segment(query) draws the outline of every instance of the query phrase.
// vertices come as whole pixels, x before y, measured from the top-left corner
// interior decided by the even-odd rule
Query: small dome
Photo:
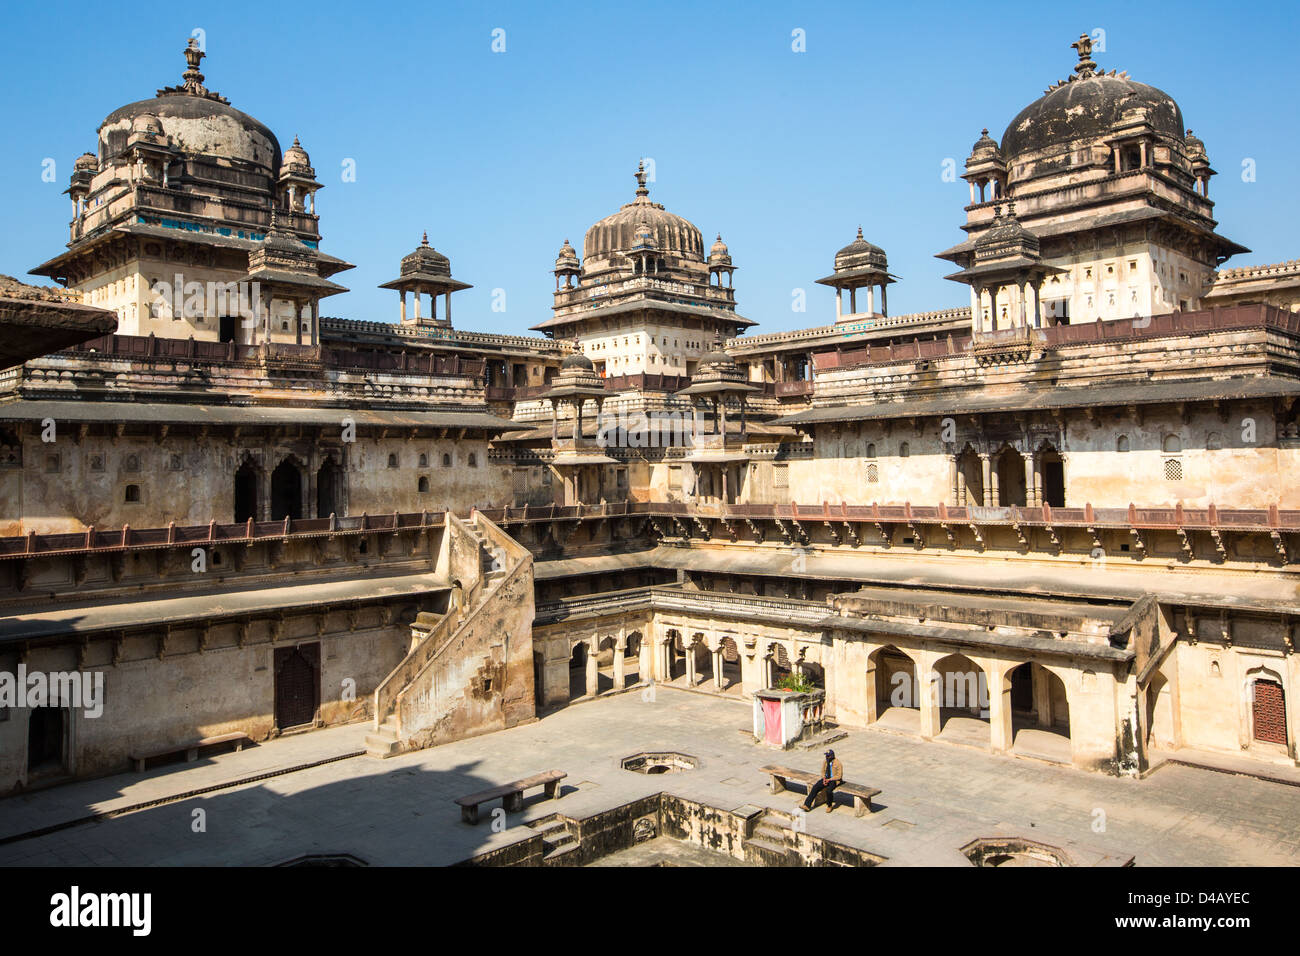
[[[594,372],[594,365],[591,359],[581,350],[579,345],[575,342],[575,348],[579,349],[565,357],[561,364],[561,371],[577,369],[575,370]]]
[[[716,331],[713,349],[700,359],[696,369],[717,368],[721,370],[728,370],[737,368],[735,362],[723,347],[721,334]]]
[[[1001,205],[995,208],[995,216],[990,228],[977,239],[974,245],[975,256],[979,259],[1003,258],[1017,256],[1036,258],[1040,255],[1040,243],[1038,237],[1023,226],[1015,216],[1014,204],[1008,204],[1007,215],[1003,214]]]
[[[989,136],[989,129],[983,128],[981,137],[973,144],[971,151],[971,159],[981,159],[995,158],[998,152],[998,145],[996,141]]]
[[[864,240],[861,227],[859,226],[855,240],[836,253],[834,268],[836,272],[870,268],[874,268],[884,271],[888,270],[887,258],[883,249]]]
[[[580,266],[576,251],[567,238],[566,238],[556,258],[555,267],[557,271],[577,270]]]
[[[1208,165],[1208,157],[1205,148],[1204,142],[1193,134],[1189,128],[1184,139],[1189,161],[1196,165],[1203,163]]]
[[[306,167],[310,168],[310,159],[308,154],[301,146],[298,138],[296,135],[292,146],[283,154],[283,164],[286,166],[292,165]]]
[[[633,238],[633,243],[630,251],[657,251],[657,246],[653,231],[647,222],[643,219],[637,226]]]
[[[712,267],[730,266],[732,262],[728,248],[721,238],[719,233],[710,250],[708,260],[708,264]]]
[[[427,230],[423,235],[421,244],[411,253],[401,259],[399,274],[403,276],[416,273],[450,276],[451,272],[449,259],[428,244]]]
[[[148,133],[154,135],[162,135],[164,131],[161,121],[157,115],[151,112],[144,112],[135,116],[132,121],[132,132]]]
[[[94,153],[86,152],[76,159],[74,166],[74,170],[85,170],[96,171],[98,168],[98,160]]]

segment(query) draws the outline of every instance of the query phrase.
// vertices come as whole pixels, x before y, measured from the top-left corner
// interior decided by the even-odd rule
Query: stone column
[[[639,649],[638,662],[638,681],[645,684],[654,678],[652,659],[653,646],[650,639],[650,629],[648,625],[643,631]]]
[[[1025,481],[1026,487],[1026,506],[1031,507],[1041,504],[1037,499],[1038,488],[1036,479],[1038,470],[1037,455],[1031,450],[1024,458]]]
[[[723,670],[723,653],[720,641],[718,645],[713,651],[712,655],[715,684],[716,691],[722,691],[724,687]]]
[[[887,283],[882,282],[880,286],[881,302],[880,311],[883,316],[887,317],[888,313],[887,306]]]
[[[418,289],[414,291],[414,320],[418,323],[421,317],[421,304],[422,294]]]
[[[874,285],[867,285],[867,314],[874,314]]]
[[[1008,668],[997,666],[988,676],[988,686],[990,717],[990,743],[993,753],[1008,752],[1012,748],[1013,736],[1010,682],[1007,678]]]
[[[400,318],[403,323],[405,323],[407,319],[406,294],[405,290],[399,290],[400,310]]]
[[[1047,678],[1047,672],[1038,664],[1032,664],[1033,680],[1033,696],[1035,707],[1037,724],[1041,727],[1052,727],[1053,717],[1050,681]]]
[[[625,648],[625,637],[621,634],[614,647],[613,656],[613,685],[615,690],[622,690],[625,686],[624,668]]]
[[[940,655],[929,651],[918,651],[914,659],[916,673],[921,737],[929,739],[937,735],[940,729],[940,701],[942,686],[936,686],[938,679],[933,666]]]
[[[990,453],[979,453],[979,456],[981,464],[983,484],[983,505],[986,507],[991,507],[993,502],[992,491],[992,471]]]
[[[957,455],[951,455],[949,458],[949,469],[950,487],[953,497],[953,501],[954,505],[961,505],[961,474]]]
[[[598,637],[594,635],[589,644],[586,665],[586,695],[592,698],[598,694],[598,665],[597,661]]]

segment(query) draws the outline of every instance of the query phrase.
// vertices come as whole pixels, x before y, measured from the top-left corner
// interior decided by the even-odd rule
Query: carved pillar
[[[957,455],[951,455],[949,458],[949,466],[950,488],[952,493],[954,505],[960,505],[962,502],[961,474]]]
[[[615,690],[622,690],[625,686],[624,668],[625,650],[625,637],[621,634],[615,644],[613,652],[613,685]]]
[[[723,664],[724,662],[721,642],[712,653],[713,670],[716,690],[721,692],[724,688],[725,684],[723,676]]]
[[[991,464],[991,457],[989,453],[979,453],[979,456],[981,464],[983,484],[983,505],[986,507],[991,507],[994,501],[993,494],[993,470]]]
[[[1024,458],[1024,463],[1026,494],[1026,505],[1030,508],[1041,503],[1037,500],[1038,491],[1037,482],[1038,466],[1037,455],[1031,450]]]
[[[686,677],[686,683],[688,687],[694,687],[696,682],[696,645],[692,642],[690,643],[685,643]]]
[[[586,664],[586,695],[590,697],[596,696],[598,692],[598,664],[597,660],[598,646],[598,636],[594,635],[589,643]]]

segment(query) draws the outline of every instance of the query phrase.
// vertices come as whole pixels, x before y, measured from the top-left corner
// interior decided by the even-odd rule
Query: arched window
[[[899,457],[904,457],[902,458],[910,457],[910,446],[908,442],[901,442],[899,450]]]
[[[1116,443],[1116,451],[1119,453],[1126,453],[1130,451],[1130,441],[1128,436],[1122,434],[1118,436]]]
[[[398,468],[398,459],[396,454],[390,454],[388,457],[388,468],[393,469]]]
[[[421,476],[418,480],[417,489],[418,493],[428,493],[430,486],[428,477]]]
[[[1182,452],[1182,446],[1181,439],[1176,435],[1169,435],[1164,438],[1162,447],[1164,452],[1172,454]]]
[[[866,447],[866,452],[865,457],[870,458],[874,458],[877,456],[875,442],[869,442]]]
[[[134,484],[130,484],[126,486],[124,499],[126,503],[140,503],[140,489],[138,485]]]
[[[468,457],[468,467],[473,468],[477,468],[477,459],[475,453],[471,452]]]
[[[1206,446],[1207,450],[1221,450],[1223,447],[1223,442],[1221,434],[1216,431],[1212,431],[1207,435]]]
[[[874,483],[878,482],[878,466],[874,463],[872,463],[867,465],[867,481],[870,483]]]
[[[442,456],[442,467],[451,467],[452,463],[450,454],[444,453]]]
[[[418,460],[420,468],[424,468],[428,467],[428,457],[426,453],[421,453]]]

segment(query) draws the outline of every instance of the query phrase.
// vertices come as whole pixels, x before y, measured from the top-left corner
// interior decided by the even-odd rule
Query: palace
[[[56,706],[0,710],[0,792],[119,770],[181,750],[355,720],[370,720],[375,758],[519,725],[577,701],[655,683],[745,699],[796,677],[836,724],[951,740],[1118,775],[1142,776],[1156,753],[1235,755],[1261,765],[1297,765],[1300,510],[1300,263],[1221,267],[1249,251],[1216,231],[1209,155],[1168,93],[1097,65],[1083,36],[1072,73],[1012,118],[999,140],[984,129],[965,164],[964,240],[938,253],[970,295],[970,307],[891,315],[889,256],[861,231],[829,259],[834,308],[820,327],[756,335],[740,310],[728,246],[652,200],[642,168],[631,200],[558,250],[553,310],[528,337],[461,330],[452,323],[452,296],[468,286],[426,236],[397,266],[395,322],[322,316],[352,265],[322,250],[316,171],[297,137],[286,151],[271,130],[204,85],[201,49],[191,40],[181,84],[109,113],[71,176],[72,221],[66,250],[31,270],[62,288],[0,284],[0,326],[6,328],[0,406],[0,671],[103,673],[103,714]]]

